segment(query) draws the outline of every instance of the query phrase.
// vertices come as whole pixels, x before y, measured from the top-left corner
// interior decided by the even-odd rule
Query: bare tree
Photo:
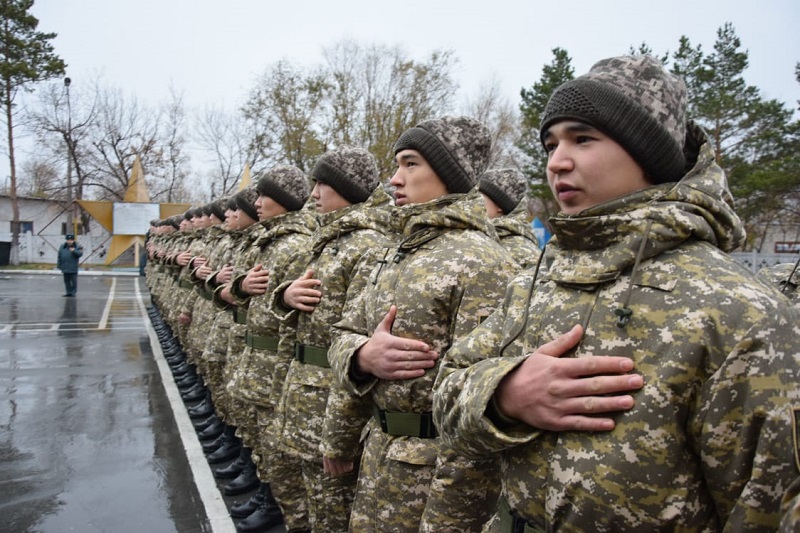
[[[468,98],[463,108],[463,113],[476,119],[488,126],[492,136],[492,149],[490,157],[489,168],[506,167],[521,168],[523,164],[522,160],[523,156],[516,145],[519,141],[520,135],[520,118],[514,105],[506,98],[502,96],[500,84],[495,77],[481,85],[477,94],[474,98]]]
[[[424,120],[445,114],[451,110],[457,86],[452,76],[452,70],[457,61],[451,51],[434,51],[422,62],[411,60],[401,48],[378,45],[362,46],[352,41],[344,40],[323,51],[327,66],[327,115],[323,126],[326,137],[333,145],[354,144],[367,148],[377,157],[381,176],[388,176],[394,168],[393,145],[403,131]]]
[[[307,72],[292,66],[288,61],[281,61],[267,69],[257,82],[242,110],[245,120],[249,122],[252,134],[250,148],[263,162],[292,164],[308,172],[316,159],[326,148],[316,121],[323,106],[327,84],[324,73],[315,68]]]
[[[207,107],[195,122],[195,140],[204,152],[210,155],[209,159],[213,166],[211,178],[211,183],[213,190],[223,196],[229,194],[237,186],[245,165],[249,163],[255,173],[264,165],[257,157],[254,147],[260,143],[253,140],[253,134],[247,127],[252,124],[245,120],[238,114],[227,113],[222,108]]]

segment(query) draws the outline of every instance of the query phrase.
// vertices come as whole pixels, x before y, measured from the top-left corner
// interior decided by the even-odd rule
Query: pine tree
[[[792,111],[776,100],[767,100],[762,97],[758,88],[747,84],[743,75],[749,65],[749,53],[744,50],[732,24],[726,23],[718,30],[712,53],[705,54],[700,46],[694,47],[686,36],[681,38],[678,51],[674,54],[672,71],[685,79],[689,95],[688,116],[704,128],[713,146],[717,162],[726,171],[731,189],[737,201],[737,211],[745,223],[750,238],[749,245],[760,250],[768,225],[778,222],[788,208],[789,192],[798,187],[797,158],[798,126],[792,119]]]
[[[27,90],[31,84],[64,74],[66,65],[55,53],[50,41],[56,37],[56,33],[45,33],[37,31],[39,21],[30,12],[34,0],[0,0],[0,87],[2,91],[0,103],[6,118],[8,150],[10,165],[10,194],[13,212],[11,258],[12,265],[19,265],[19,209],[17,199],[17,184],[14,145],[15,98],[20,90]]]

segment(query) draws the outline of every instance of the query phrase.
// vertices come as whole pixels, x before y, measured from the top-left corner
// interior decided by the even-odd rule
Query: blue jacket
[[[58,252],[57,268],[61,270],[64,273],[78,273],[79,259],[83,253],[83,248],[76,241],[74,244],[74,250],[70,250],[67,242],[65,242],[60,248]]]

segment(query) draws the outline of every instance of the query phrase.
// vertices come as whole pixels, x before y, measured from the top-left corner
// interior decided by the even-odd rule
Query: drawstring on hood
[[[637,253],[630,277],[627,290],[621,306],[614,311],[617,316],[617,326],[622,328],[628,324],[632,316],[633,312],[628,306],[632,293],[635,276],[638,270],[640,262],[644,254],[649,232],[652,225],[652,221],[648,220],[646,225],[641,243]]]

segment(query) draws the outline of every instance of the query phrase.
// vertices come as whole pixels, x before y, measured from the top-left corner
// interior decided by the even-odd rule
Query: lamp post
[[[67,114],[67,130],[66,135],[67,149],[67,200],[68,204],[67,217],[67,226],[72,228],[72,234],[77,236],[77,221],[75,220],[74,213],[72,183],[72,164],[73,160],[72,137],[70,92],[71,78],[65,76],[64,85],[66,94]]]

